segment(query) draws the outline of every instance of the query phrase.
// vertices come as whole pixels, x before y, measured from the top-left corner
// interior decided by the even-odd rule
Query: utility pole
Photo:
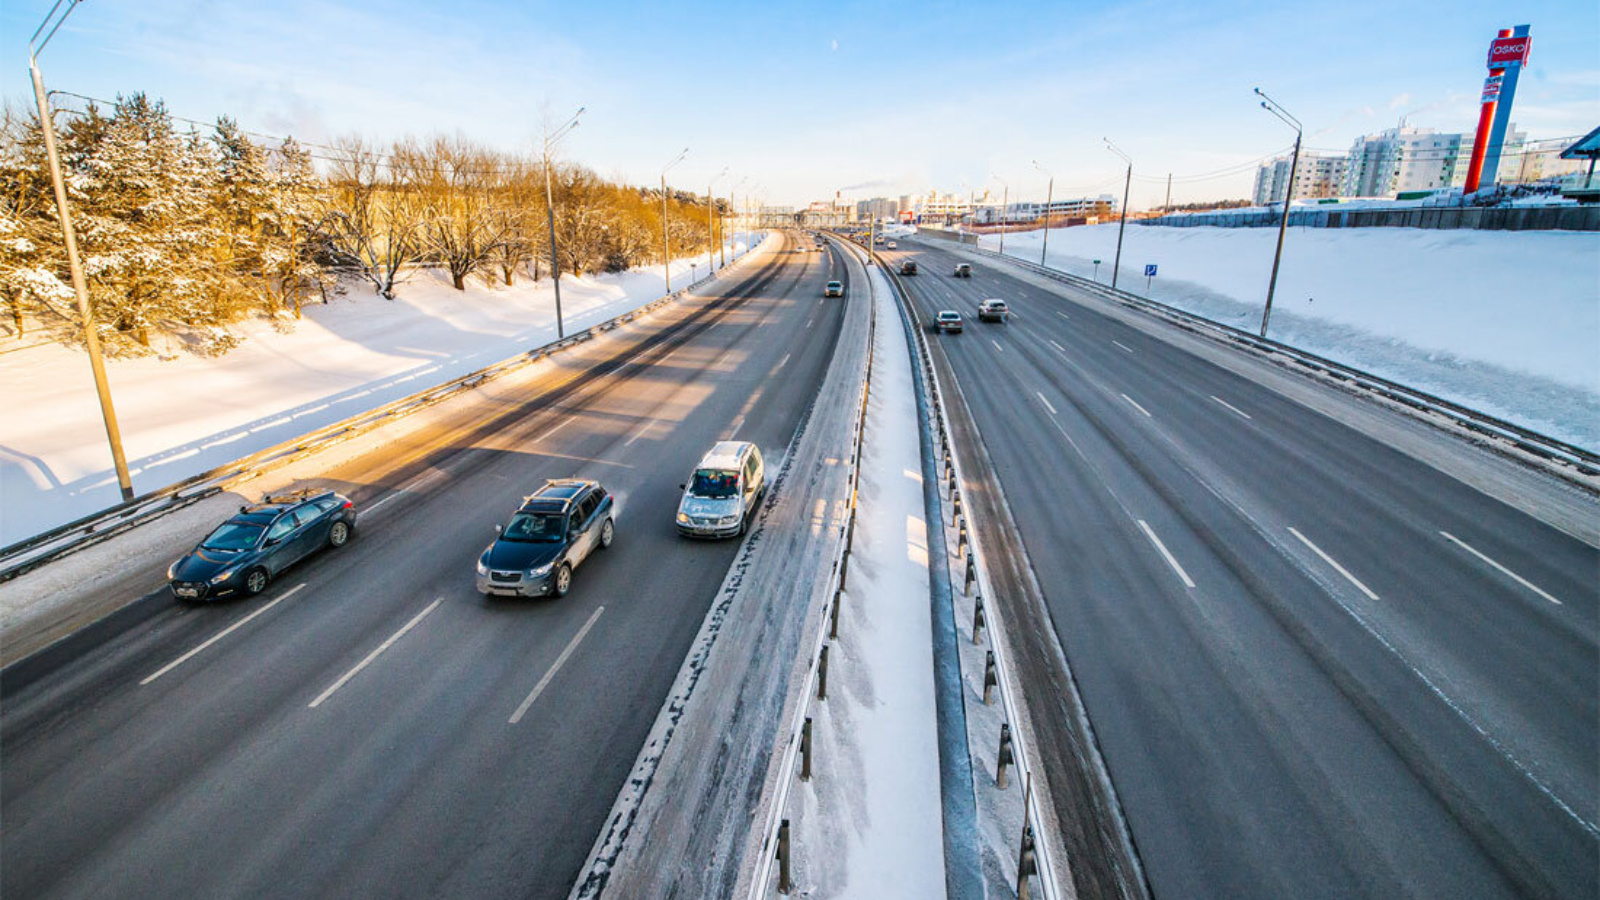
[[[1262,98],[1261,107],[1271,113],[1296,130],[1296,135],[1289,177],[1285,192],[1283,213],[1278,234],[1272,270],[1260,328],[1260,337],[1266,338],[1270,315],[1281,261],[1281,257],[1294,189],[1295,178],[1303,133],[1303,128],[1300,122],[1259,89],[1255,88],[1254,93]]]
[[[1042,267],[1047,265],[1046,261],[1050,220],[1050,212],[1053,201],[1053,174],[1040,165],[1037,160],[1033,160],[1034,167],[1048,176],[1047,197],[1044,214],[1044,222],[1043,245],[1041,251],[1041,260],[1040,264]]]
[[[580,107],[573,117],[553,133],[547,132],[543,144],[543,166],[546,185],[547,205],[547,223],[550,247],[558,339],[564,338],[564,320],[562,310],[560,287],[560,270],[553,213],[553,196],[551,170],[551,150],[557,142],[578,126],[578,121],[586,108]]]
[[[681,152],[661,170],[662,217],[665,293],[671,294],[670,270],[671,258],[668,225],[668,197],[665,174],[685,158],[688,152],[688,147]]]
[[[715,273],[715,257],[716,249],[714,228],[715,210],[715,201],[712,191],[713,184],[725,175],[728,170],[726,166],[722,171],[708,181],[707,199],[708,203],[708,273]]]
[[[133,500],[134,493],[114,407],[107,379],[69,208],[55,137],[52,114],[37,61],[37,56],[81,0],[70,0],[64,11],[55,17],[62,4],[58,1],[30,39],[29,46],[30,70],[71,280],[82,325],[94,382],[121,495],[124,501]],[[48,27],[49,31],[36,48],[34,43]]]
[[[992,180],[997,180],[1001,181],[1003,188],[1003,198],[1000,210],[1000,230],[999,253],[1004,256],[1004,242],[1008,213],[1008,208],[1009,186],[1007,182],[997,176],[992,176]]]
[[[1127,162],[1127,169],[1125,179],[1125,188],[1120,220],[1116,252],[1113,267],[1112,290],[1116,289],[1120,267],[1120,257],[1128,208],[1129,192],[1131,185],[1131,159],[1105,137],[1105,144],[1112,152]]]
[[[1167,181],[1166,199],[1163,208],[1163,214],[1169,214],[1171,209],[1170,205],[1171,195],[1172,175],[1169,171],[1169,175]]]

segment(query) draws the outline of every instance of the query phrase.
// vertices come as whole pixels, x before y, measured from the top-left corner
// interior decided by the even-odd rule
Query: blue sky
[[[164,99],[175,114],[203,120],[230,113],[248,129],[321,141],[356,131],[376,139],[456,131],[505,149],[531,147],[546,117],[559,123],[581,104],[589,111],[562,151],[609,176],[654,184],[661,166],[687,144],[691,154],[670,176],[679,187],[698,188],[725,165],[734,173],[718,193],[740,180],[762,185],[771,202],[797,203],[833,194],[859,197],[1010,182],[1012,197],[1044,195],[1035,159],[1056,173],[1057,197],[1120,190],[1121,164],[1101,143],[1108,135],[1135,159],[1134,208],[1161,202],[1166,172],[1176,172],[1175,201],[1246,195],[1252,173],[1183,180],[1250,162],[1292,143],[1292,131],[1257,107],[1250,88],[1259,84],[1307,124],[1307,146],[1344,150],[1355,136],[1399,122],[1457,132],[1473,129],[1488,42],[1501,26],[1532,24],[1533,58],[1522,79],[1512,119],[1535,139],[1581,134],[1600,124],[1600,4],[1587,0],[1519,3],[1274,2],[1136,3],[552,3],[498,0],[227,3],[208,0],[91,0],[80,6],[40,60],[49,87],[102,97],[142,90]],[[42,0],[8,0],[0,11],[0,89],[8,100],[26,101],[25,40],[50,5]]]

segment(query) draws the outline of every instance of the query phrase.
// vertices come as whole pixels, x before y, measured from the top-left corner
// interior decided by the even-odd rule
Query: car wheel
[[[258,567],[249,571],[246,575],[243,584],[245,593],[252,596],[258,595],[264,591],[270,582],[270,577],[266,569]]]
[[[614,540],[614,524],[613,520],[608,518],[603,524],[600,536],[600,548],[605,549],[610,547]]]
[[[331,526],[328,539],[329,545],[334,548],[338,548],[344,546],[348,541],[351,535],[351,529],[348,523],[341,521],[337,521]]]
[[[572,571],[570,565],[563,563],[556,572],[553,588],[553,592],[556,597],[565,597],[570,591],[572,579]]]

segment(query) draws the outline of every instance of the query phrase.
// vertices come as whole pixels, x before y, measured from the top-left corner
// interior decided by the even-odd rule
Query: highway
[[[902,278],[925,322],[942,308],[967,316],[966,333],[930,336],[936,358],[963,394],[988,460],[963,453],[979,496],[997,479],[1027,557],[1042,593],[1048,621],[1009,622],[1010,629],[1053,630],[1074,673],[1151,890],[1157,898],[1594,897],[1600,890],[1596,760],[1600,758],[1600,656],[1596,546],[1495,498],[1270,385],[1292,376],[1250,377],[1252,362],[1223,366],[1192,337],[1069,288],[924,241],[903,241],[888,261],[918,260],[921,274]],[[976,304],[989,296],[1007,300],[1015,315],[1007,325],[976,322]],[[1023,689],[1062,681],[1024,659]],[[1481,479],[1513,465],[1483,452]],[[950,277],[956,262],[974,261],[972,280]],[[1338,393],[1303,379],[1299,392]]]
[[[698,296],[554,358],[554,369],[522,381],[511,377],[474,393],[417,438],[359,456],[316,481],[351,495],[362,515],[356,540],[290,571],[259,598],[197,606],[176,604],[159,581],[167,561],[130,561],[126,588],[139,611],[70,640],[47,658],[3,673],[0,894],[14,898],[333,897],[565,897],[632,765],[736,550],[737,542],[684,542],[671,524],[682,480],[712,441],[732,436],[758,442],[773,474],[831,359],[846,301],[822,299],[824,281],[848,276],[836,251],[795,253],[796,239],[784,235],[782,252],[750,262]],[[550,477],[596,477],[619,499],[618,541],[577,569],[572,594],[562,601],[485,599],[473,588],[474,560],[522,497]]]

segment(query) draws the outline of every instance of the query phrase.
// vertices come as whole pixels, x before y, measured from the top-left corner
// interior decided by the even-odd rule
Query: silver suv
[[[751,442],[723,441],[714,445],[701,460],[688,483],[679,486],[683,492],[676,518],[677,529],[685,536],[715,538],[743,535],[754,512],[764,494],[764,464],[759,448]]]

